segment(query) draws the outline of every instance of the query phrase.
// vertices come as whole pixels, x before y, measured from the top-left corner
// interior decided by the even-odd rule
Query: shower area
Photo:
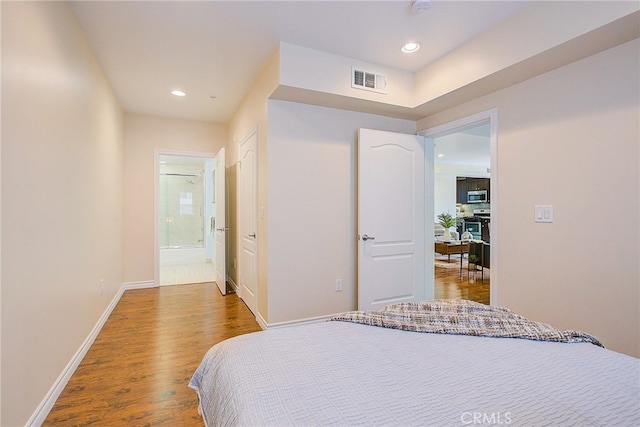
[[[158,236],[160,272],[160,285],[167,285],[212,282],[215,276],[215,247],[213,238],[215,207],[213,179],[215,163],[212,158],[171,155],[159,155],[158,198]]]

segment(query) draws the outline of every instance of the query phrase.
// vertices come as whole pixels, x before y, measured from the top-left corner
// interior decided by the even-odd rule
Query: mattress
[[[379,426],[449,426],[483,424],[525,426],[553,425],[558,426],[640,426],[640,360],[586,343],[566,343],[535,341],[520,339],[422,333],[343,322],[324,322],[270,330],[239,336],[215,345],[207,352],[189,384],[198,393],[202,415],[207,426],[298,426],[302,425]]]

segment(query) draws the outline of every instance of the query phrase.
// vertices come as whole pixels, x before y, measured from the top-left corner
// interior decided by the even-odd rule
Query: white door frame
[[[442,134],[450,133],[460,128],[466,128],[476,123],[489,120],[490,126],[490,155],[491,179],[490,184],[491,204],[497,207],[499,194],[497,190],[498,176],[498,140],[497,136],[498,122],[498,111],[496,107],[488,110],[447,123],[420,131],[418,134],[428,138],[432,139]],[[497,225],[498,221],[498,210],[492,207],[491,214],[490,232],[491,240],[490,250],[491,268],[490,293],[490,305],[498,305],[498,262],[497,251],[499,242],[498,237]]]
[[[215,282],[222,295],[226,295],[227,281],[226,256],[227,248],[227,233],[229,229],[227,225],[226,194],[226,151],[223,146],[216,156],[214,174],[212,178],[214,180],[213,189],[215,208],[213,224],[209,224],[211,229],[210,234],[213,234],[213,243],[215,250],[215,254],[214,258],[215,264]]]
[[[159,230],[159,186],[160,164],[160,157],[164,155],[173,156],[196,157],[211,159],[215,159],[217,153],[201,152],[196,152],[172,150],[156,149],[154,151],[154,235],[154,286],[160,286],[160,252],[158,232]]]
[[[244,187],[242,172],[243,165],[240,164],[239,174],[237,183],[238,189],[238,202],[236,218],[238,229],[236,233],[237,246],[236,251],[242,252],[243,248],[243,237],[251,233],[255,234],[254,239],[254,250],[253,265],[248,266],[243,264],[243,257],[238,255],[238,271],[237,269],[238,280],[237,293],[258,320],[262,319],[258,311],[259,303],[258,286],[258,267],[259,245],[260,236],[258,232],[258,148],[259,139],[258,128],[257,126],[242,138],[238,144],[238,161],[242,163],[242,146],[253,138],[255,138],[255,159],[253,167],[253,183],[255,191],[254,199],[251,201],[253,210],[253,217],[249,219],[252,224],[252,229],[247,229],[247,224],[242,220],[241,213],[242,209],[249,209],[249,207],[244,207],[239,204],[245,201],[245,196],[241,193]],[[246,300],[245,292],[243,288],[244,282],[243,278],[247,275],[247,268],[253,269],[253,275],[255,282],[255,298],[253,307]]]

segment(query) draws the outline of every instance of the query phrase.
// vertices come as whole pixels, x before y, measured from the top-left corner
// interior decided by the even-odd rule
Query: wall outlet
[[[336,279],[335,284],[335,290],[338,291],[342,291],[342,279]]]
[[[104,279],[100,279],[99,284],[99,294],[102,295],[103,295],[104,291]]]

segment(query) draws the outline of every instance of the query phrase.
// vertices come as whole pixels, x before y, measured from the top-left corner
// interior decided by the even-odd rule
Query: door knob
[[[362,237],[362,240],[365,241],[371,240],[375,240],[375,237],[371,236],[369,236],[366,234],[365,233]]]

